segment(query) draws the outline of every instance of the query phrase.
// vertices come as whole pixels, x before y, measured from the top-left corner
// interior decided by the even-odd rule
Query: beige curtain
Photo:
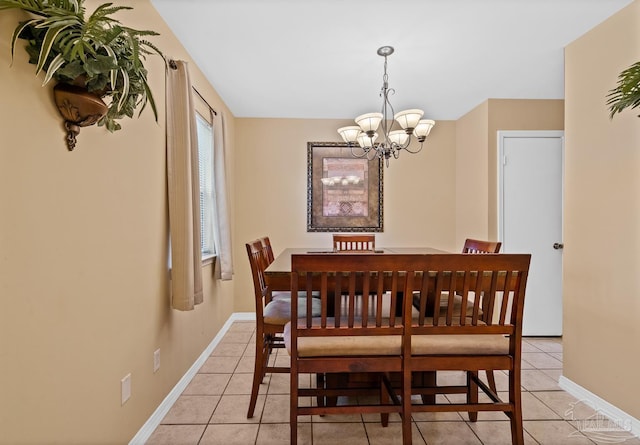
[[[201,266],[199,184],[197,134],[191,84],[187,64],[183,61],[171,61],[167,70],[167,110],[166,114],[167,126],[167,172],[169,211],[171,263],[171,304],[174,309],[183,310],[193,310],[195,305],[203,301]]]
[[[233,268],[231,242],[231,232],[229,220],[226,174],[225,146],[226,124],[222,112],[213,115],[214,139],[214,203],[215,218],[216,224],[214,224],[214,237],[218,266],[215,272],[215,277],[224,280],[232,280]]]

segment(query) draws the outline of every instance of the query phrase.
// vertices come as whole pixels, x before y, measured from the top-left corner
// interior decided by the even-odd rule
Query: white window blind
[[[200,185],[200,205],[201,227],[201,250],[203,259],[209,258],[215,255],[215,250],[213,232],[214,216],[213,201],[213,186],[214,182],[213,173],[213,128],[211,124],[198,113],[196,113],[198,145]]]

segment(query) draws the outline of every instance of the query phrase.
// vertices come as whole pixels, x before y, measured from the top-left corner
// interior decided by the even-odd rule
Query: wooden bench
[[[293,255],[291,265],[291,295],[293,302],[303,290],[307,304],[292,305],[291,322],[285,326],[285,344],[291,356],[291,444],[297,443],[297,416],[314,414],[381,413],[384,422],[389,413],[398,413],[402,418],[403,444],[411,444],[411,413],[426,411],[468,411],[473,421],[478,411],[504,411],[511,420],[513,444],[521,444],[523,437],[520,392],[521,332],[522,312],[530,255],[506,254],[469,255],[465,254],[389,254],[355,253],[350,255],[328,254]],[[325,374],[367,374],[374,383],[380,402],[362,405],[356,403],[332,404],[323,403],[323,398],[361,394],[362,388],[319,386],[315,388],[299,388],[299,375],[308,373]],[[506,370],[509,374],[509,400],[504,402],[477,377],[480,370]],[[412,378],[421,373],[434,373],[441,370],[462,370],[468,374],[467,385],[438,387],[433,380]],[[459,394],[466,393],[466,403],[446,404],[420,404],[411,402],[411,395]],[[320,402],[315,406],[301,405],[300,400],[315,395]],[[498,314],[495,320],[482,320],[482,308]],[[478,388],[486,392],[491,401],[478,403]],[[312,294],[320,300],[320,316],[315,315]],[[454,311],[456,301],[463,306]],[[392,374],[399,384],[394,388]],[[418,311],[413,305],[416,295]]]

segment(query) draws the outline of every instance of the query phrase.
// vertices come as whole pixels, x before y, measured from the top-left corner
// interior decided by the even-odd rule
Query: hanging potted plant
[[[126,27],[112,17],[115,12],[133,8],[126,6],[113,6],[111,2],[98,6],[92,14],[85,18],[84,0],[0,0],[0,10],[21,9],[34,17],[18,24],[13,34],[11,45],[12,58],[19,38],[27,41],[26,50],[29,55],[29,62],[36,65],[36,75],[44,72],[44,86],[53,79],[58,83],[54,88],[54,100],[65,120],[68,148],[73,150],[80,127],[97,123],[112,132],[122,128],[117,121],[125,117],[132,118],[136,109],[140,108],[138,116],[149,103],[157,121],[157,109],[147,81],[147,72],[143,63],[147,55],[154,53],[165,59],[160,50],[144,38],[158,34],[152,31],[144,31]]]

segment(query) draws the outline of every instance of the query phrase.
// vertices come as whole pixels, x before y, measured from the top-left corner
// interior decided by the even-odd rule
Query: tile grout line
[[[202,442],[206,432],[210,425],[216,410],[219,408],[220,402],[229,388],[234,377],[243,373],[237,372],[240,370],[241,362],[249,357],[255,360],[253,356],[245,356],[253,344],[255,331],[253,331],[248,342],[234,342],[231,344],[244,345],[242,352],[231,372],[229,379],[221,390],[221,394],[199,438],[197,443]],[[571,428],[577,431],[576,427],[567,420],[540,397],[539,394],[545,392],[561,392],[564,390],[550,389],[527,389],[523,387],[521,389],[523,393],[531,393],[536,401],[556,415],[561,419],[532,419],[527,422],[539,422],[556,421],[569,424]],[[262,406],[262,410],[259,421],[254,424],[258,426],[253,444],[257,445],[260,437],[260,431],[262,430],[267,400],[270,396],[275,395],[270,393],[272,386],[275,382],[269,377],[266,386],[265,393],[263,394],[264,400]],[[562,354],[562,349],[555,351],[545,351],[524,339],[532,350],[534,347],[537,351],[528,351],[529,354],[535,354],[538,358],[543,357],[537,354],[546,354],[545,360],[549,358],[562,364],[563,360],[550,354]],[[539,367],[531,363],[527,362],[532,368],[523,369],[523,371],[537,371],[554,380],[555,378],[544,372],[560,370],[561,373],[563,368],[545,368],[546,364]],[[425,443],[429,444],[422,431],[418,426],[419,423],[429,423],[436,424],[441,421],[435,419],[427,420],[423,422],[419,422],[412,418],[411,420],[412,428],[415,426],[419,435]],[[367,443],[372,444],[371,439],[364,416],[360,415],[359,420],[353,425],[360,425],[363,429]],[[447,422],[455,423],[460,422],[464,423],[471,430],[474,437],[476,437],[480,444],[484,445],[485,443],[481,438],[479,433],[475,431],[463,417],[459,420],[447,420]],[[312,415],[309,423],[311,444],[315,443],[314,436],[314,425],[318,425],[322,422],[314,422]],[[525,428],[524,429],[531,440],[536,444],[540,443],[536,437]],[[589,437],[580,432],[582,437],[586,439],[590,443],[594,443]],[[239,421],[238,426],[240,426],[250,425]],[[218,374],[216,373],[209,373],[199,372],[196,374]],[[276,353],[273,360],[278,358]],[[312,384],[310,376],[309,384]],[[225,356],[215,356],[218,357],[227,357]],[[556,344],[561,342],[552,342]],[[285,421],[283,425],[288,424]],[[183,425],[182,423],[175,425]],[[226,425],[235,423],[232,422]],[[446,420],[440,420],[444,422]],[[189,425],[187,422],[185,425]],[[220,424],[224,425],[225,423]]]

